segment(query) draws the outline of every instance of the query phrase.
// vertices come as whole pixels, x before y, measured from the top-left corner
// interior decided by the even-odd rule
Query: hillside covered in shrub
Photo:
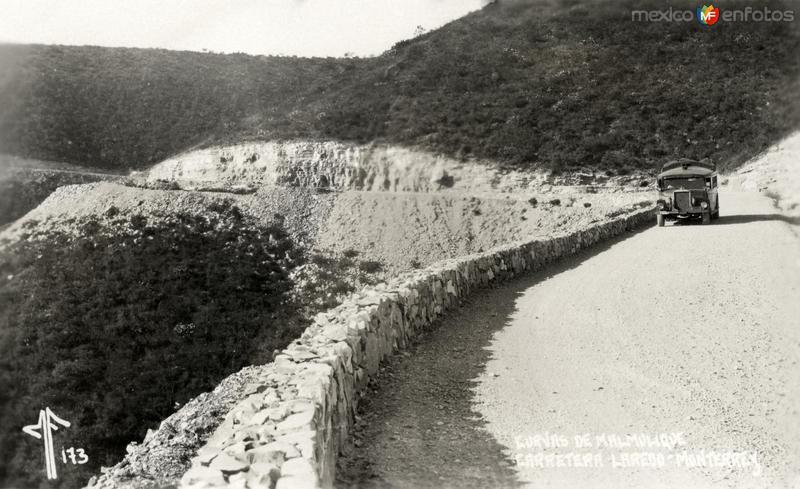
[[[594,2],[527,0],[498,0],[483,9],[414,39],[401,42],[380,56],[364,59],[311,59],[87,47],[0,46],[0,152],[111,169],[141,168],[187,149],[248,139],[329,138],[358,142],[383,142],[415,146],[459,157],[494,159],[513,166],[556,170],[589,169],[613,172],[650,170],[666,160],[678,157],[706,158],[733,166],[763,149],[798,125],[800,50],[797,22],[720,22],[710,27],[694,22],[633,22],[630,11],[672,8],[696,9],[696,2],[609,0]],[[795,3],[770,0],[758,3],[773,10],[793,8]],[[730,0],[719,4],[721,9],[744,8],[753,2]]]
[[[11,244],[0,255],[0,458],[0,487],[80,487],[104,465],[110,466],[121,458],[129,441],[141,440],[148,428],[156,428],[163,419],[197,394],[213,389],[222,378],[246,365],[265,363],[274,349],[283,347],[306,326],[298,314],[290,273],[303,257],[281,228],[252,225],[234,205],[213,205],[202,217],[182,213],[157,219],[140,215],[118,216],[111,207],[105,216],[115,221],[111,226],[86,217],[74,223],[77,233],[46,232],[34,224],[29,227],[36,237]],[[56,433],[59,483],[45,483],[41,442],[22,434],[20,427],[36,423],[37,413],[46,406],[73,425]],[[61,447],[83,447],[90,463],[76,466],[61,463]]]
[[[45,169],[35,169],[15,168],[10,172],[2,172],[2,165],[7,162],[0,158],[0,231],[6,225],[23,216],[28,212],[35,208],[60,186],[89,183],[97,181],[115,179],[115,175],[94,174],[90,172],[62,172]]]

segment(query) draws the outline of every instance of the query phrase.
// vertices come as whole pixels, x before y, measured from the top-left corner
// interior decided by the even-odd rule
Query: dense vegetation
[[[658,0],[605,0],[586,4],[565,0],[554,6],[543,0],[501,0],[437,30],[399,44],[379,57],[364,59],[308,59],[82,47],[4,46],[0,52],[0,151],[108,168],[143,167],[184,149],[246,138],[334,138],[359,142],[378,141],[414,145],[460,157],[490,157],[513,165],[561,170],[584,168],[615,172],[651,168],[672,157],[710,158],[717,163],[737,164],[798,126],[798,105],[800,39],[796,22],[720,22],[710,28],[695,22],[632,22],[631,10],[664,9],[670,5]],[[758,3],[773,10],[791,8],[794,4],[773,0]],[[752,2],[728,0],[720,8],[751,7]],[[697,2],[672,2],[674,8],[695,9]]]
[[[54,487],[45,481],[41,442],[21,433],[21,426],[36,423],[38,411],[46,406],[73,425],[55,434],[60,487],[79,487],[103,465],[113,465],[123,456],[125,444],[143,437],[147,428],[154,428],[177,407],[202,391],[211,390],[221,378],[247,364],[266,362],[274,348],[281,348],[305,326],[297,316],[289,273],[303,258],[281,229],[259,227],[247,222],[234,205],[213,205],[204,218],[183,214],[158,219],[114,216],[115,208],[107,213],[116,221],[110,226],[91,220],[74,223],[81,231],[76,236],[52,232],[13,245],[0,256],[0,461],[0,487]],[[60,463],[60,447],[84,447],[91,461],[78,467]]]

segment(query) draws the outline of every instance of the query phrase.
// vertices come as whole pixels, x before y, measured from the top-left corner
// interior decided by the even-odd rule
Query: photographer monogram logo
[[[58,478],[57,474],[56,461],[53,443],[53,432],[58,431],[60,427],[69,428],[71,423],[59,417],[52,412],[48,406],[44,410],[40,410],[38,419],[36,424],[23,427],[21,431],[41,441],[44,449],[45,467],[48,479],[53,480]],[[88,462],[88,457],[83,448],[76,448],[72,447],[66,448],[62,447],[61,452],[61,459],[64,464],[82,465]]]

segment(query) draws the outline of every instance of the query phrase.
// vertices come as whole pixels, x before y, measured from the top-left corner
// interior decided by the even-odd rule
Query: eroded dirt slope
[[[325,192],[299,187],[264,186],[252,194],[240,195],[230,193],[145,189],[104,182],[93,184],[61,187],[41,205],[1,234],[0,238],[14,239],[26,233],[35,234],[54,227],[66,229],[72,227],[71,220],[80,217],[94,217],[101,221],[123,215],[141,215],[154,219],[180,211],[200,215],[209,207],[230,199],[245,215],[253,216],[264,225],[280,220],[300,246],[336,256],[355,252],[361,259],[378,261],[389,273],[429,264],[439,260],[489,249],[495,246],[531,237],[572,230],[648,203],[649,193],[643,192],[529,194],[474,196],[457,192],[427,193],[397,192]]]
[[[638,204],[648,205],[647,194],[575,194],[571,196],[538,194],[537,204],[533,205],[525,195],[484,197],[468,197],[462,194],[444,193],[421,194],[345,192],[340,194],[319,236],[317,244],[320,248],[337,252],[352,248],[385,263],[391,268],[398,270],[429,264],[442,259],[488,250],[494,247],[535,236],[544,236],[556,232],[574,230]]]

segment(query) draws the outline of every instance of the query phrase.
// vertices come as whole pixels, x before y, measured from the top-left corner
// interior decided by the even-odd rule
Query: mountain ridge
[[[0,45],[0,126],[0,152],[108,169],[144,168],[189,149],[254,140],[277,141],[299,139],[390,143],[461,158],[490,160],[515,167],[563,171],[586,169],[616,173],[655,168],[666,160],[679,157],[708,158],[733,168],[798,127],[800,106],[795,95],[800,87],[800,39],[796,23],[720,23],[710,28],[694,22],[633,22],[631,10],[665,8],[663,2],[604,1],[586,5],[575,2],[509,1],[495,3],[416,38],[398,42],[392,49],[374,58],[295,58],[124,48]],[[765,2],[772,9],[790,4],[776,0]],[[724,2],[726,9],[746,5],[743,1]]]

